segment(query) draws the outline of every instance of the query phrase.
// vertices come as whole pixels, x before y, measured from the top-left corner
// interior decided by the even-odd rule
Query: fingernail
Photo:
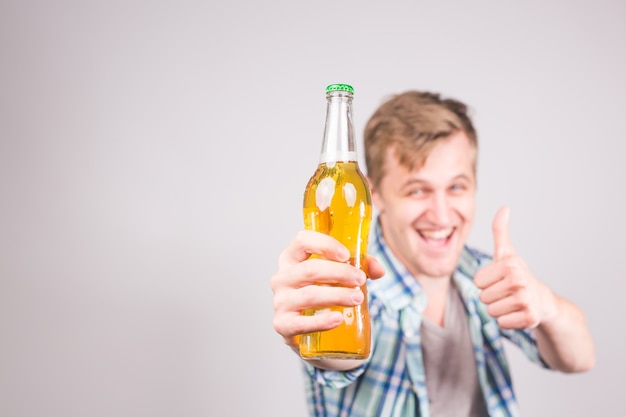
[[[339,255],[340,260],[349,260],[350,256],[350,252],[344,247],[342,247],[337,251],[338,257]]]
[[[352,295],[352,299],[354,303],[359,304],[363,301],[364,296],[362,291],[357,287]]]
[[[336,324],[340,324],[343,320],[343,314],[338,312],[332,312],[330,318],[331,323]]]
[[[367,277],[365,273],[361,270],[357,270],[357,274],[356,278],[357,280],[357,285],[360,285],[358,286],[365,284]]]

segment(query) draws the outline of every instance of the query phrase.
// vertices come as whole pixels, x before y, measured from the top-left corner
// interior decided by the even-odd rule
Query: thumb
[[[515,251],[511,242],[509,234],[509,218],[510,208],[507,206],[502,206],[497,212],[494,219],[492,227],[494,239],[494,259],[496,261],[508,256],[514,255]]]

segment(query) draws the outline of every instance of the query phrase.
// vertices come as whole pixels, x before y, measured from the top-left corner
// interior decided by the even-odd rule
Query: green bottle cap
[[[326,87],[326,93],[327,93],[331,91],[345,91],[354,94],[354,90],[352,86],[347,84],[331,84]]]

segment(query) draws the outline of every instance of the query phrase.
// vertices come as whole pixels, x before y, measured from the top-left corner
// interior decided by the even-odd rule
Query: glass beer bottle
[[[352,114],[353,87],[345,84],[333,84],[326,87],[327,108],[324,133],[320,160],[317,169],[309,181],[304,194],[303,211],[305,228],[327,234],[337,239],[350,251],[350,263],[367,273],[365,260],[372,213],[371,196],[369,186],[357,162]],[[300,337],[300,355],[306,359],[366,359],[370,352],[370,320],[367,301],[367,289],[365,284],[360,287],[365,296],[361,305],[352,307],[340,306],[331,307],[319,310],[311,309],[303,311],[303,315],[313,315],[319,312],[338,311],[343,314],[344,319],[341,324],[330,330],[305,334]]]

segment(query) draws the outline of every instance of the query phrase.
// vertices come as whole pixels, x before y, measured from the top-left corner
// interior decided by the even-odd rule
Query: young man
[[[519,413],[502,344],[503,337],[518,345],[532,362],[564,372],[582,372],[592,368],[596,357],[583,313],[575,305],[558,296],[534,276],[514,250],[508,234],[508,207],[500,208],[493,221],[494,251],[493,258],[465,246],[474,218],[476,185],[477,136],[464,103],[427,92],[408,91],[382,103],[365,128],[365,155],[373,201],[379,213],[370,242],[368,293],[372,328],[372,353],[366,361],[336,360],[304,361],[310,415],[317,416],[515,416]],[[278,272],[270,279],[274,295],[274,328],[296,352],[299,334],[333,328],[343,320],[340,313],[301,316],[302,309],[335,305],[359,305],[365,295],[357,289],[367,279],[362,272],[346,263],[348,255],[337,241],[320,233],[301,231],[280,255]],[[315,286],[316,282],[335,283],[343,286]],[[321,254],[325,260],[309,258],[310,254]]]

